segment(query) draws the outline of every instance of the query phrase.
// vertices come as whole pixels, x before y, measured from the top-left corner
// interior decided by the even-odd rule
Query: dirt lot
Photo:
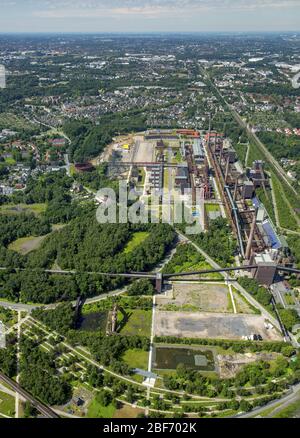
[[[160,336],[171,336],[197,338],[209,338],[232,339],[241,340],[243,336],[249,336],[252,334],[260,334],[264,340],[281,340],[280,335],[273,329],[267,330],[264,325],[264,318],[259,315],[250,315],[207,313],[177,312],[169,311],[161,311],[157,310],[155,318],[155,335]]]
[[[141,142],[139,137],[136,142],[135,148],[132,155],[132,160],[137,163],[140,162],[153,162],[154,160],[154,148],[153,143],[149,142],[142,141]]]
[[[234,377],[237,373],[244,365],[255,362],[261,360],[265,361],[269,361],[276,360],[276,358],[280,356],[278,353],[267,353],[261,352],[263,353],[253,353],[239,354],[217,355],[217,357],[219,368],[220,378],[230,378]]]
[[[172,307],[176,307],[179,310],[185,310],[209,312],[232,312],[232,308],[230,306],[229,288],[224,284],[212,284],[206,283],[204,284],[173,284],[173,292],[164,297],[162,296],[157,299],[158,304],[162,306],[161,310],[172,310]]]

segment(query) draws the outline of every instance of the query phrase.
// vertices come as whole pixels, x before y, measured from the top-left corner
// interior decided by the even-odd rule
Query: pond
[[[108,312],[106,311],[102,311],[104,312],[94,312],[87,314],[83,314],[80,321],[79,322],[78,328],[81,330],[90,331],[100,330],[101,331],[105,331],[107,323]]]
[[[176,347],[165,347],[159,346],[155,347],[154,354],[154,360],[153,367],[157,369],[162,369],[175,370],[179,364],[184,364],[187,369],[197,370],[202,371],[215,371],[215,365],[213,352],[210,350],[203,350],[198,348]]]

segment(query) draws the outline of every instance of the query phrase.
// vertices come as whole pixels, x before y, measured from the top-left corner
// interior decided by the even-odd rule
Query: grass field
[[[10,244],[7,248],[11,250],[20,253],[20,254],[25,255],[34,250],[38,249],[42,243],[43,241],[47,236],[45,235],[46,236],[42,236],[34,237],[35,236],[26,237],[18,239]]]
[[[149,353],[146,351],[138,349],[128,349],[124,354],[122,358],[131,368],[138,368],[142,369],[147,370],[148,366],[148,357]]]
[[[5,161],[6,164],[9,165],[15,165],[16,163],[16,161],[12,158],[6,158]]]
[[[18,131],[36,129],[36,125],[33,124],[29,122],[24,118],[15,115],[11,113],[1,113],[0,116],[0,129],[9,129]]]
[[[111,404],[107,406],[103,406],[94,398],[90,404],[88,408],[87,417],[90,418],[111,418],[113,417],[116,410],[116,408]]]
[[[139,414],[144,412],[144,410],[137,408],[132,407],[128,405],[122,405],[122,407],[120,409],[116,410],[115,415],[114,413],[113,418],[136,418],[138,415]]]
[[[8,416],[14,416],[15,412],[15,398],[10,395],[0,391],[0,414],[2,414]]]
[[[278,413],[273,416],[271,415],[274,418],[299,418],[300,416],[300,397],[297,401],[289,405],[288,407],[284,408]]]
[[[120,332],[124,335],[131,335],[150,336],[151,330],[152,310],[143,310],[137,309],[133,310],[127,311],[128,316],[126,321],[123,320],[124,324],[121,328]]]
[[[131,240],[129,241],[125,247],[124,251],[125,253],[129,253],[131,252],[143,242],[149,235],[149,233],[147,232],[135,232]]]
[[[38,203],[34,204],[10,204],[2,205],[0,208],[0,212],[1,214],[12,215],[20,214],[28,212],[28,213],[32,213],[37,215],[41,214],[46,211],[47,205],[44,203]]]

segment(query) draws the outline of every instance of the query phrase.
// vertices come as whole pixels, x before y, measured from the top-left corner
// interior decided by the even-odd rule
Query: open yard
[[[34,236],[26,237],[18,239],[10,244],[8,248],[13,251],[15,251],[23,255],[25,255],[34,250],[38,249],[43,241],[47,236],[46,234],[45,236],[41,236],[35,237]]]
[[[46,210],[46,204],[42,203],[38,203],[34,204],[10,204],[2,205],[0,208],[0,213],[5,214],[10,214],[12,215],[26,213],[26,212],[31,213],[38,215],[42,213]]]
[[[151,330],[152,310],[145,310],[135,309],[133,310],[126,310],[127,316],[120,321],[120,333],[123,335],[131,335],[150,336]]]
[[[226,314],[210,313],[175,312],[168,311],[157,311],[155,318],[155,336],[172,336],[192,338],[205,338],[241,340],[243,336],[249,336],[253,334],[260,334],[264,340],[274,341],[282,339],[275,329],[266,329],[264,323],[264,317],[257,315]]]
[[[125,253],[129,253],[131,252],[143,242],[149,235],[149,233],[147,232],[141,232],[143,231],[134,233],[133,237],[132,238],[127,244],[125,247],[124,251]]]
[[[96,397],[95,397],[90,404],[88,408],[87,417],[90,418],[112,418],[116,410],[116,408],[111,404],[107,405],[109,406],[104,406],[102,405],[98,402]]]
[[[145,370],[147,370],[148,366],[148,360],[149,352],[143,350],[137,349],[128,349],[124,354],[122,358],[131,368],[137,368]]]
[[[154,144],[153,142],[141,141],[137,141],[135,144],[132,159],[132,161],[137,163],[142,162],[151,162],[155,160],[153,160],[154,154]]]
[[[113,414],[113,418],[135,418],[140,414],[144,412],[144,410],[127,405],[123,404],[121,408],[117,409],[114,415]]]
[[[14,416],[15,412],[15,398],[12,396],[4,392],[1,392],[0,390],[0,418],[2,413],[5,416],[10,416],[10,417]]]
[[[167,296],[161,296],[157,298],[157,302],[162,310],[172,310],[214,312],[232,312],[231,303],[228,286],[224,284],[194,283],[196,284],[173,284],[173,291],[170,291]]]

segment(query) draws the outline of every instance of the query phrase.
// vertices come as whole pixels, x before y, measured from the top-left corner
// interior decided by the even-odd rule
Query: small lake
[[[179,364],[184,364],[188,370],[189,369],[203,371],[215,371],[215,365],[213,352],[210,350],[202,350],[194,348],[161,347],[159,346],[155,347],[154,356],[154,360],[153,367],[157,369],[162,369],[175,370]]]
[[[108,314],[108,312],[104,311],[102,312],[93,312],[88,314],[84,314],[79,322],[79,324],[78,328],[81,330],[90,331],[94,331],[98,330],[105,331],[107,322]]]

